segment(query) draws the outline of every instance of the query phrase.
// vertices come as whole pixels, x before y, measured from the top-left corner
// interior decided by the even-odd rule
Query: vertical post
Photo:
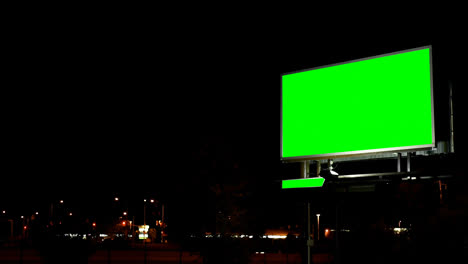
[[[309,176],[309,161],[305,161],[301,162],[301,178],[308,178]]]
[[[311,233],[311,229],[310,208],[310,201],[308,201],[307,206],[307,263],[310,264],[311,258],[311,253],[310,249],[311,245],[310,243],[311,238],[310,237]]]
[[[108,262],[106,263],[111,264],[111,247],[109,243],[107,246],[108,254],[107,258]]]
[[[10,238],[12,238],[13,240],[14,236],[14,228],[13,219],[9,219],[8,221],[10,222]]]
[[[54,206],[53,201],[50,205],[49,220],[49,221],[51,220],[55,222],[54,219],[55,221],[54,216]]]
[[[131,225],[132,229],[132,234],[133,246],[135,247],[136,240],[134,226],[135,228],[135,216],[133,216],[132,221],[132,227]]]
[[[320,177],[321,169],[321,164],[320,160],[317,160],[316,176],[316,177]]]
[[[165,214],[165,208],[164,204],[162,204],[162,208],[161,225],[160,231],[161,235],[161,243],[164,243],[164,238],[165,230],[164,232],[165,220],[164,218]]]
[[[411,163],[411,152],[407,152],[407,172],[411,172],[411,165],[410,167]]]
[[[452,84],[450,81],[449,86],[449,92],[450,92],[449,96],[450,116],[450,152],[453,153],[454,153],[454,128],[453,123],[454,119],[453,110],[453,105],[452,88]]]
[[[340,262],[340,258],[339,243],[339,235],[340,231],[339,222],[339,208],[340,202],[339,197],[336,204],[336,216],[335,222],[336,220],[335,226],[336,224],[335,231],[335,237],[336,249],[335,260],[337,264],[341,263]]]
[[[310,260],[311,258],[310,253],[311,237],[310,239],[311,230],[310,225],[311,221],[310,216],[310,202],[308,199],[307,204],[307,239],[306,243],[307,249],[307,263],[310,264]],[[301,165],[301,173],[303,178],[308,178],[309,176],[309,161],[303,161]],[[318,165],[316,166],[320,166],[320,162],[318,160]]]
[[[317,242],[319,240],[320,228],[319,222],[320,214],[316,214],[317,218]]]
[[[148,232],[144,230],[146,230],[146,199],[144,199],[144,224],[143,228],[144,232],[143,238],[144,250],[144,264],[148,263],[147,262],[146,247],[146,239]]]
[[[401,172],[401,153],[397,153],[397,172]]]

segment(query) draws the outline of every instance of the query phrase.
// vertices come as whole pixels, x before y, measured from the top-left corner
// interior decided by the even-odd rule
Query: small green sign
[[[299,179],[283,180],[282,183],[282,189],[301,188],[322,187],[324,183],[325,179],[322,177],[316,177],[314,178],[305,178]]]

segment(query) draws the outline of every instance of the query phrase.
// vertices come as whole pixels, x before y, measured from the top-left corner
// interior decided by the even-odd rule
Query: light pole
[[[317,218],[317,242],[319,240],[320,228],[319,224],[319,220],[320,214],[316,214]]]
[[[147,262],[146,244],[146,239],[148,235],[147,236],[148,231],[143,231],[145,232],[143,236],[144,250],[144,263],[146,264]],[[146,230],[146,204],[147,200],[145,198],[144,201],[144,223],[143,230]],[[151,200],[151,202],[154,202],[154,200]]]

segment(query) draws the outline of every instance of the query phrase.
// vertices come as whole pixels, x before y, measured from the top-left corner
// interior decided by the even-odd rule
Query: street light
[[[60,200],[60,204],[63,204],[65,202],[62,200]]]
[[[127,212],[123,212],[123,215],[126,216],[127,216]]]
[[[115,201],[119,201],[119,198],[117,197],[114,198]]]
[[[317,242],[319,239],[320,229],[319,224],[319,220],[320,214],[316,214],[317,218]]]

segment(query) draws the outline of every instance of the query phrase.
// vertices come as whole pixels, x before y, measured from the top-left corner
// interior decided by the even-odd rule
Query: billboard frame
[[[281,74],[281,83],[280,128],[280,156],[282,161],[293,161],[316,160],[346,157],[388,152],[392,152],[396,153],[401,152],[412,152],[422,150],[432,150],[435,146],[435,130],[434,107],[433,84],[433,66],[432,45],[427,45],[414,48],[397,51],[363,58],[335,63],[309,68],[285,73]],[[331,153],[322,154],[287,157],[283,157],[283,76],[291,74],[298,73],[325,68],[346,64],[378,58],[405,53],[415,51],[422,50],[425,49],[429,49],[430,80],[431,111],[432,131],[432,144],[417,145],[398,147],[373,149]]]

